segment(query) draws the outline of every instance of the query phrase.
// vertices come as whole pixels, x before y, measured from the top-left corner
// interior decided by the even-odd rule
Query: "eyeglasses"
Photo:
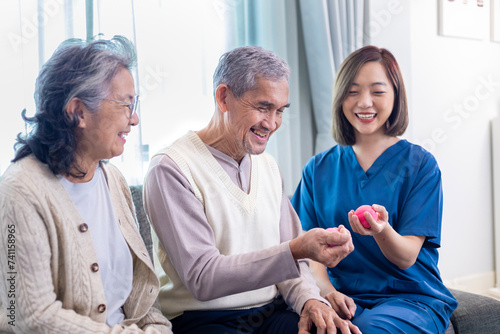
[[[139,95],[135,95],[131,103],[126,102],[122,101],[115,100],[109,99],[102,99],[105,100],[123,104],[128,106],[127,107],[129,108],[130,112],[129,118],[133,118],[132,117],[136,112],[138,107],[139,101]]]

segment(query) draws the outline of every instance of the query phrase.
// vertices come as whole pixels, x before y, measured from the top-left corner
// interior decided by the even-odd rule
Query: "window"
[[[268,144],[267,151],[276,158],[283,174],[287,193],[292,194],[300,180],[302,168],[313,152],[314,130],[305,60],[299,30],[298,6],[295,1],[281,0],[148,0],[41,0],[23,1],[2,2],[0,14],[0,26],[7,36],[1,43],[4,59],[2,72],[8,80],[3,80],[0,87],[5,94],[3,120],[0,124],[0,176],[5,170],[14,156],[13,146],[17,134],[26,130],[20,114],[25,107],[29,117],[35,113],[33,96],[35,80],[41,66],[63,40],[72,37],[87,39],[102,33],[106,39],[116,34],[125,36],[135,43],[138,54],[138,67],[133,73],[136,80],[136,89],[141,97],[139,111],[140,123],[128,137],[124,154],[111,160],[125,176],[129,184],[141,184],[150,159],[158,150],[190,130],[199,130],[207,124],[214,111],[212,76],[220,56],[227,50],[244,45],[259,45],[274,52],[289,63],[291,71],[289,100],[291,104],[284,116],[281,127]]]
[[[40,1],[11,1],[2,3],[1,29],[7,32],[7,39],[2,39],[1,45],[5,58],[2,71],[8,79],[2,81],[4,96],[4,118],[0,126],[0,174],[4,172],[14,155],[13,147],[16,135],[27,130],[21,118],[21,111],[26,107],[29,117],[35,113],[33,94],[35,81],[41,66],[63,40],[72,37],[85,39],[89,35],[103,34],[105,39],[117,34],[123,35],[133,41],[137,48],[138,66],[133,74],[136,79],[136,89],[141,97],[139,113],[140,125],[132,130],[123,155],[112,159],[126,177],[129,183],[141,183],[151,156],[160,149],[188,131],[200,129],[208,122],[214,110],[212,87],[212,75],[221,54],[228,49],[227,8],[224,1],[191,0],[154,1],[146,0],[125,2],[116,0],[98,1],[83,1],[44,0]]]

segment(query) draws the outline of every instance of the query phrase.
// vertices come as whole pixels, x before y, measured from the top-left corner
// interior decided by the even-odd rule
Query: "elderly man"
[[[259,47],[243,47],[232,50],[221,57],[214,76],[216,110],[209,124],[198,132],[190,132],[153,157],[144,185],[145,208],[159,240],[156,250],[162,267],[160,301],[163,313],[172,320],[174,333],[298,333],[308,333],[314,324],[320,332],[334,333],[337,326],[344,333],[359,333],[349,321],[340,319],[327,301],[320,297],[319,290],[311,275],[307,257],[333,267],[353,250],[350,234],[345,228],[339,232],[315,229],[301,235],[300,222],[283,190],[282,179],[278,166],[272,157],[264,151],[270,136],[280,127],[283,113],[288,106],[288,65],[274,54]]]

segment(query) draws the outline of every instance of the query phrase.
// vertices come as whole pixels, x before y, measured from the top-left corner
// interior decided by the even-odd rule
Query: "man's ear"
[[[220,84],[217,88],[215,94],[215,96],[216,102],[219,108],[222,112],[226,112],[228,109],[227,100],[229,96],[233,96],[231,91],[229,87],[225,84]]]
[[[69,119],[74,119],[75,115],[79,120],[78,127],[83,128],[87,127],[85,121],[88,116],[89,116],[87,112],[88,110],[80,99],[76,97],[73,97],[69,102],[66,107],[66,113]]]

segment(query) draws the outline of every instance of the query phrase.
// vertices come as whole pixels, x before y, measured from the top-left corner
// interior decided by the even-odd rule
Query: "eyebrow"
[[[383,82],[375,82],[373,83],[369,86],[373,86],[380,85],[387,86],[387,83]],[[357,86],[359,87],[360,85],[356,83],[352,83],[352,86]]]
[[[258,104],[266,107],[273,107],[274,105],[273,103],[266,101],[262,101],[258,102]],[[290,103],[287,103],[287,104],[279,108],[286,108],[290,107]]]
[[[125,102],[129,100],[131,101],[129,102],[132,102],[134,98],[134,95],[126,94],[117,94],[118,98],[122,101]]]

